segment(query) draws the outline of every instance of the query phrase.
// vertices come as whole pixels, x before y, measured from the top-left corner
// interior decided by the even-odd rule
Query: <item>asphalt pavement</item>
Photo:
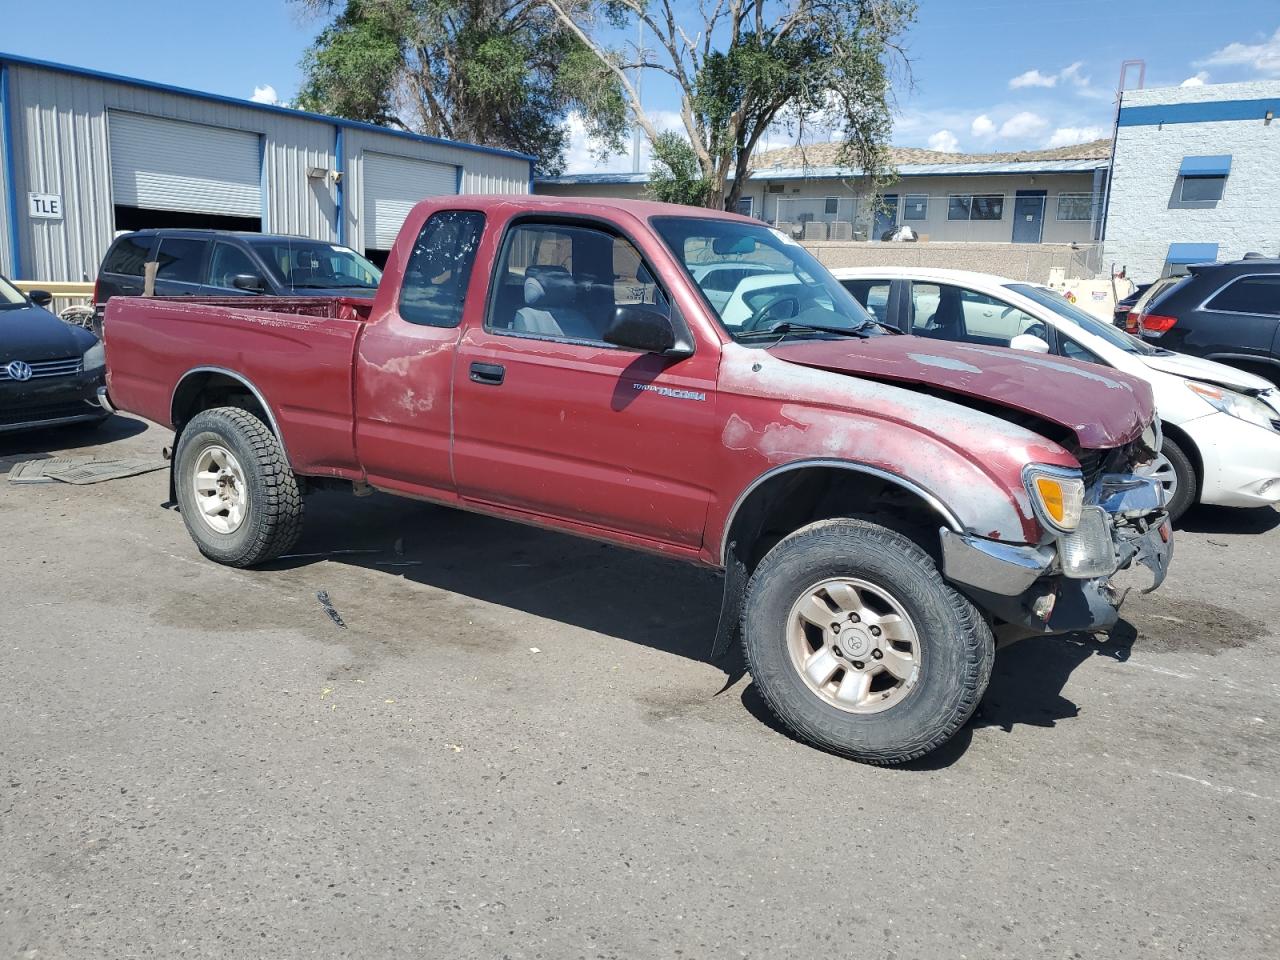
[[[235,571],[201,559],[171,504],[165,471],[91,486],[7,484],[1,475],[29,453],[153,455],[171,436],[122,416],[102,427],[0,439],[0,955],[27,958],[774,958],[1273,958],[1280,955],[1280,512],[1197,509],[1186,518],[1170,578],[1157,594],[1131,596],[1113,635],[1029,640],[1001,652],[981,713],[946,749],[906,769],[874,769],[795,743],[772,723],[736,657],[710,659],[719,599],[714,575],[656,558],[413,501],[325,493],[309,499],[306,534],[292,556],[261,570]]]

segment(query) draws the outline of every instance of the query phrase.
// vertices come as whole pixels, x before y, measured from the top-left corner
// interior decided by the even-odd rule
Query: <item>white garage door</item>
[[[113,111],[109,112],[109,136],[114,204],[141,208],[258,218],[262,212],[260,138],[258,134],[192,123]]]
[[[366,152],[363,156],[363,210],[365,245],[367,249],[390,250],[399,230],[414,205],[426,197],[457,194],[457,166]]]

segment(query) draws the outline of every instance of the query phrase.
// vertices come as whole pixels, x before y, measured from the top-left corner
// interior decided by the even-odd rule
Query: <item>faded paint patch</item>
[[[950,358],[921,354],[912,353],[907,355],[913,360],[923,365],[964,372],[978,374],[983,373],[981,369],[970,364]]]

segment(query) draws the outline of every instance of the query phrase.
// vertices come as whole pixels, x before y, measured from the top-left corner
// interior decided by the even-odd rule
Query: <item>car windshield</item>
[[[374,264],[347,247],[320,242],[287,238],[263,238],[249,241],[265,262],[279,286],[290,289],[376,288],[382,273]]]
[[[828,336],[858,331],[863,334],[879,332],[874,319],[801,245],[780,232],[762,224],[723,219],[688,217],[655,217],[651,223],[711,307],[725,330],[738,342],[757,342],[766,338]]]
[[[0,275],[0,309],[23,306],[27,303],[25,296],[4,277]]]
[[[1125,333],[1112,324],[1102,321],[1071,303],[1055,291],[1030,284],[1008,284],[1007,288],[1051,310],[1087,332],[1104,340],[1113,346],[1127,353],[1141,355],[1155,355],[1160,351]]]

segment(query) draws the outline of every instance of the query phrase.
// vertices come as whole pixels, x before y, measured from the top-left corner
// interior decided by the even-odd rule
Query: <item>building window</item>
[[[1000,221],[1003,216],[1003,195],[951,195],[949,199],[948,220]]]
[[[834,197],[827,197],[825,200],[825,206],[824,213],[827,215],[836,215],[838,212],[838,198]]]
[[[1226,177],[1183,177],[1181,181],[1180,202],[1215,202],[1221,200],[1223,195]]]
[[[1092,217],[1092,210],[1093,198],[1091,193],[1066,193],[1058,195],[1057,206],[1057,221],[1090,221]]]
[[[902,216],[904,221],[913,220],[919,221],[927,219],[928,205],[928,195],[906,195]]]
[[[754,206],[754,197],[750,196],[740,197],[737,202],[735,210],[738,214],[749,217],[753,216]]]

